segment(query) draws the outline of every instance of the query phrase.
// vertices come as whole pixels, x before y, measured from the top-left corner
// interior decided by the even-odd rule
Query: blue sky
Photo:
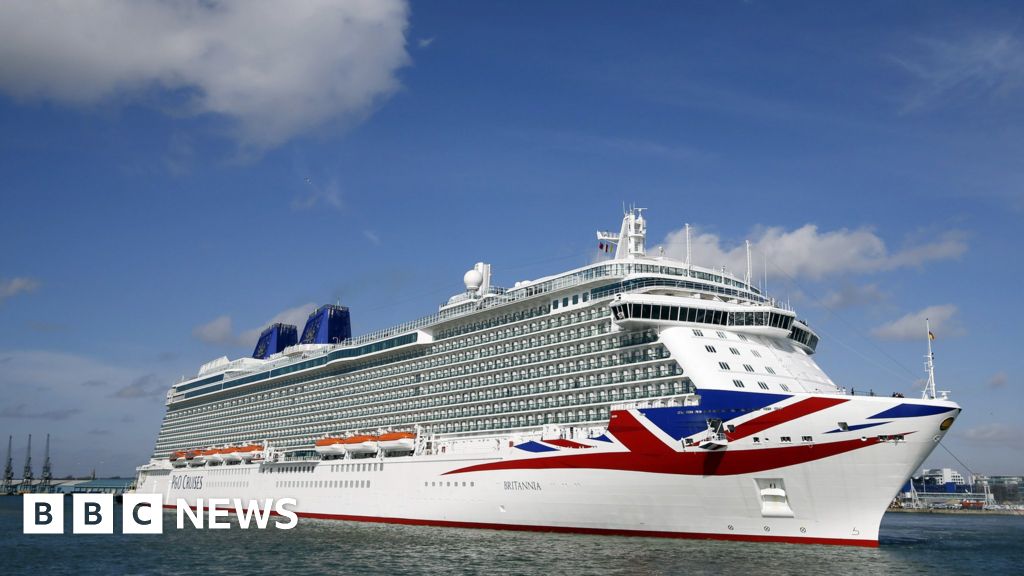
[[[287,12],[267,3],[100,3],[94,8],[14,1],[0,7],[0,433],[16,435],[15,465],[20,471],[26,434],[53,434],[56,473],[130,474],[152,449],[169,383],[217,356],[251,354],[255,331],[276,318],[299,322],[313,304],[338,301],[351,307],[356,334],[426,315],[461,286],[462,273],[478,260],[490,262],[502,286],[582,265],[597,257],[593,230],[618,227],[623,201],[649,208],[649,245],[677,255],[684,222],[694,225],[696,262],[739,270],[744,239],[768,253],[768,289],[793,304],[822,335],[818,361],[841,386],[910,392],[923,375],[920,317],[933,318],[939,389],[949,389],[966,410],[944,443],[976,473],[1024,474],[1020,337],[1013,326],[1022,259],[1017,245],[1024,213],[1024,11],[1015,3],[874,2],[468,3],[308,3]],[[964,468],[940,448],[928,463]]]

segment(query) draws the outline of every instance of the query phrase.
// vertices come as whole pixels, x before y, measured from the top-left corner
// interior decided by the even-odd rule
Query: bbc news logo
[[[247,500],[244,505],[241,499],[197,499],[194,509],[185,499],[176,499],[176,528],[183,530],[186,520],[196,529],[227,529],[233,526],[228,520],[233,510],[240,529],[247,529],[252,525],[259,529],[267,529],[272,514],[278,516],[272,526],[278,529],[292,529],[297,524],[298,516],[285,506],[295,506],[295,500],[289,498],[263,501]],[[72,494],[72,533],[77,534],[113,534],[116,510],[113,494]],[[64,534],[64,496],[60,494],[25,494],[23,504],[23,534]],[[163,534],[162,494],[124,494],[121,513],[123,534]]]

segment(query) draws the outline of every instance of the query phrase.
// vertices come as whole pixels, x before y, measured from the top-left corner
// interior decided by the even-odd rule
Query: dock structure
[[[27,446],[26,457],[21,485],[30,486],[32,485],[33,475],[31,464],[31,433],[28,437],[28,442]]]
[[[0,486],[0,494],[6,495],[14,493],[13,481],[12,452],[12,444],[13,436],[9,436],[8,446],[2,486]]]
[[[36,492],[50,492],[52,477],[51,464],[49,452],[50,444],[50,435],[47,433],[45,447],[43,468],[42,468],[40,481],[36,488]]]

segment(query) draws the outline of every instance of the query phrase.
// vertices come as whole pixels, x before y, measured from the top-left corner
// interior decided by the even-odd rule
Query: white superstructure
[[[851,396],[833,382],[812,359],[819,337],[789,309],[767,297],[746,278],[645,254],[646,223],[638,210],[626,212],[619,233],[598,232],[598,241],[613,258],[506,289],[492,286],[490,265],[479,263],[463,277],[466,288],[429,317],[344,342],[296,344],[260,359],[216,360],[168,391],[168,407],[151,463],[139,468],[138,491],[163,493],[168,505],[179,499],[296,497],[299,516],[460,526],[874,545],[885,506],[931,451],[960,411],[947,399]],[[882,388],[874,382],[853,388]]]

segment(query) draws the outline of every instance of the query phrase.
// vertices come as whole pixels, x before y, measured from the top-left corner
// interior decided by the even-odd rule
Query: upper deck
[[[626,213],[620,233],[598,232],[602,245],[617,247],[613,258],[535,280],[519,282],[510,289],[490,285],[490,265],[479,264],[465,276],[466,290],[441,305],[438,312],[412,321],[331,344],[297,344],[265,359],[245,358],[229,361],[225,358],[204,365],[196,376],[174,384],[166,395],[168,405],[294,373],[318,369],[329,364],[359,361],[399,349],[421,347],[440,340],[522,319],[522,315],[539,309],[546,313],[585,302],[633,293],[689,295],[701,300],[699,323],[704,321],[703,309],[714,310],[716,304],[753,307],[765,310],[765,314],[749,315],[769,322],[785,317],[787,331],[793,323],[793,314],[748,281],[723,271],[699,266],[666,257],[647,257],[644,247],[645,223],[640,213]],[[796,340],[813,352],[818,338],[802,324],[795,324],[791,331],[801,333]],[[744,322],[745,314],[716,316],[708,312],[708,321]],[[623,309],[622,314],[631,314],[630,309]],[[680,320],[677,311],[672,320]]]

